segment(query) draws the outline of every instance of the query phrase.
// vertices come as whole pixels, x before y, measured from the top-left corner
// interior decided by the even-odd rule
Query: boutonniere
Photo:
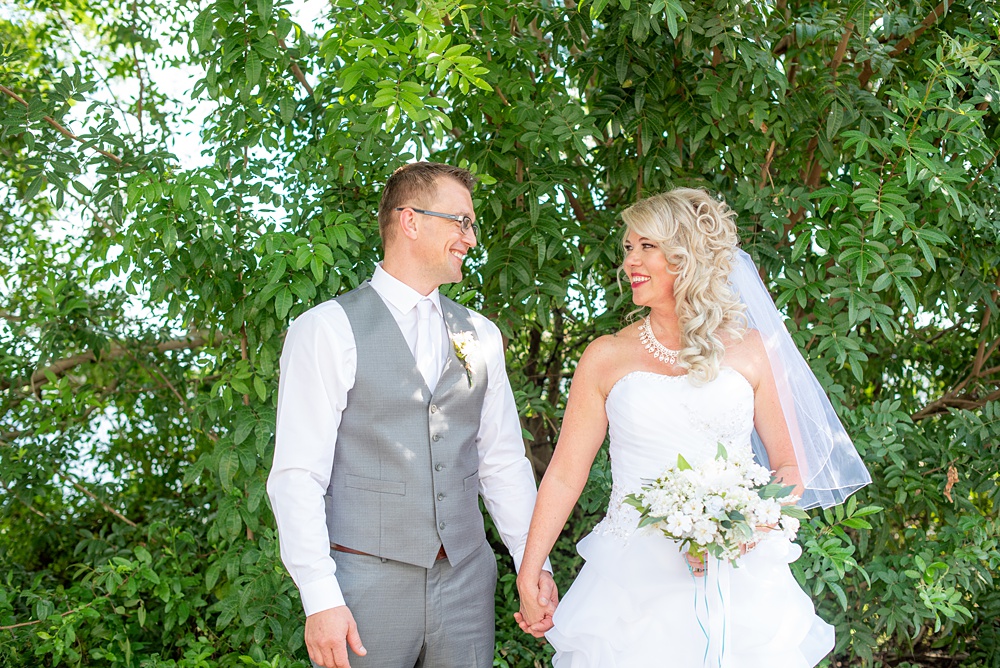
[[[471,332],[461,332],[451,336],[451,340],[457,357],[462,363],[465,369],[470,389],[472,386],[473,381],[472,374],[472,368],[470,358],[475,354],[478,349],[478,342]]]

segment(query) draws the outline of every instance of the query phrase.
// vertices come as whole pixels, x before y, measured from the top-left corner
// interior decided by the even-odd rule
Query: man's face
[[[463,278],[462,267],[467,252],[478,244],[475,234],[471,228],[463,233],[460,222],[419,213],[415,214],[418,232],[417,241],[418,254],[422,264],[422,273],[436,285],[458,282]],[[445,177],[438,179],[434,196],[428,199],[424,208],[429,211],[466,216],[475,221],[475,216],[470,192],[460,183],[450,178]]]

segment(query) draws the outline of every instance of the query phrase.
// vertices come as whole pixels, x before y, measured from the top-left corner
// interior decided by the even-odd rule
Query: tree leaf
[[[275,312],[279,320],[285,320],[290,309],[293,301],[291,290],[287,287],[283,287],[275,296]]]
[[[221,452],[219,459],[218,470],[221,485],[224,491],[229,491],[232,487],[232,482],[239,466],[239,456],[233,448],[227,448]]]
[[[259,57],[255,51],[249,51],[246,60],[246,70],[247,84],[251,87],[257,84],[260,79],[262,69],[262,65]]]

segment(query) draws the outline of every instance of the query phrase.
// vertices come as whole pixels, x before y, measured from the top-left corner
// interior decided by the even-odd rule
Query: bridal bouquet
[[[720,443],[716,457],[693,467],[679,454],[676,465],[669,466],[656,480],[625,498],[625,502],[637,509],[641,515],[639,527],[654,526],[669,538],[680,541],[690,554],[704,558],[706,554],[733,562],[740,556],[741,544],[759,541],[764,536],[757,526],[767,526],[783,531],[791,541],[795,538],[800,520],[808,517],[803,510],[791,504],[799,499],[791,493],[794,488],[776,483],[770,472],[754,461],[752,452],[748,447],[729,454]]]

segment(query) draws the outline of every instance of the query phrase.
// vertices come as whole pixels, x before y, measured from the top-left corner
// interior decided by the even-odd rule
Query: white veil
[[[847,497],[871,481],[871,477],[820,384],[790,336],[750,256],[742,250],[736,250],[730,285],[747,308],[745,313],[749,328],[759,330],[765,346],[778,391],[781,406],[793,444],[799,470],[805,490],[798,505],[804,508],[821,506],[825,508],[842,503]],[[755,429],[752,439],[755,456],[769,469],[766,451]]]

